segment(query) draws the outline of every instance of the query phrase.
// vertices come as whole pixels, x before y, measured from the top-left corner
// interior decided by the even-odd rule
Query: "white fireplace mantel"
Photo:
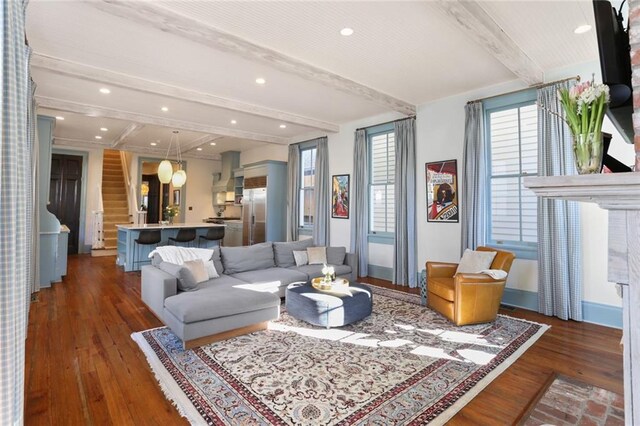
[[[623,298],[623,321],[625,425],[640,425],[640,173],[618,173],[572,176],[530,177],[524,179],[524,185],[538,196],[546,198],[596,203],[603,209],[609,210],[608,243],[608,279],[621,285]]]

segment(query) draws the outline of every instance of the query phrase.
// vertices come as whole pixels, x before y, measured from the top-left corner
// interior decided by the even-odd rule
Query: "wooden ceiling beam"
[[[339,131],[339,124],[327,122],[261,106],[216,96],[206,93],[139,78],[107,70],[35,53],[31,60],[31,66],[58,74],[81,79],[87,81],[97,82],[149,94],[163,96],[183,101],[230,110],[266,118],[334,133]]]
[[[125,143],[127,138],[132,137],[145,127],[145,125],[140,123],[132,123],[125,128],[121,134],[115,139],[111,145],[111,148],[117,149]]]
[[[139,124],[160,126],[169,128],[238,138],[258,141],[268,143],[284,145],[288,145],[289,138],[273,136],[240,130],[220,127],[150,115],[118,110],[109,108],[46,97],[36,96],[36,101],[39,107],[91,116],[107,118],[139,123]]]
[[[482,7],[477,0],[454,1],[444,0],[439,0],[435,2],[444,13],[455,22],[462,31],[475,40],[512,72],[520,79],[529,85],[542,84],[544,76],[543,70],[522,50]]]
[[[280,71],[295,75],[300,77],[372,102],[394,111],[407,115],[416,115],[416,106],[372,88],[279,52],[256,44],[237,36],[219,30],[200,21],[180,15],[158,5],[143,1],[123,1],[103,0],[88,3],[104,12],[143,25],[151,26],[166,33],[181,37],[217,50],[228,52],[248,60],[265,64]]]

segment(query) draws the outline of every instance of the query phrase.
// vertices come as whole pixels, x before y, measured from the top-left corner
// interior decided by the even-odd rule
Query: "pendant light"
[[[159,164],[157,173],[159,180],[162,184],[167,184],[171,181],[173,173],[173,167],[171,163],[168,159],[168,155],[169,155],[173,139],[172,135],[165,159]]]
[[[181,151],[179,141],[179,132],[177,131],[172,132],[176,135],[176,145],[178,165],[178,170],[173,174],[172,179],[172,183],[175,188],[181,188],[185,183],[187,178],[186,173],[182,168],[182,162]]]

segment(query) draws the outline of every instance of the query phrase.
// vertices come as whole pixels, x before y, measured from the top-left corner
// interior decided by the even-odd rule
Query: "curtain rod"
[[[555,84],[573,80],[577,80],[579,82],[581,79],[579,75],[571,77],[562,79],[547,83],[543,83],[535,85],[533,85],[523,89],[514,90],[509,92],[491,96],[479,99],[468,101],[467,104],[471,104],[472,103],[494,98],[508,95],[532,89],[538,89],[549,86]]]
[[[365,130],[371,127],[381,126],[382,125],[389,124],[401,121],[408,119],[414,119],[417,117],[414,115],[406,117],[381,123],[378,123],[370,126],[358,128],[354,131]]]

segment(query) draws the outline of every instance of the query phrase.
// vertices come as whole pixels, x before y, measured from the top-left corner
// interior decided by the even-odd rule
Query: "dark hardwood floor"
[[[26,352],[25,400],[25,424],[30,425],[178,425],[188,424],[165,398],[142,353],[130,337],[132,332],[163,325],[140,301],[140,273],[125,273],[116,266],[113,257],[92,258],[86,255],[69,256],[68,274],[63,281],[39,292],[38,301],[31,304]],[[621,331],[591,324],[560,320],[524,310],[502,312],[508,315],[552,325],[550,329],[505,372],[497,378],[450,421],[451,425],[505,425],[517,423],[554,373],[560,373],[620,394],[623,393]],[[364,282],[405,291],[382,280],[363,278]]]

